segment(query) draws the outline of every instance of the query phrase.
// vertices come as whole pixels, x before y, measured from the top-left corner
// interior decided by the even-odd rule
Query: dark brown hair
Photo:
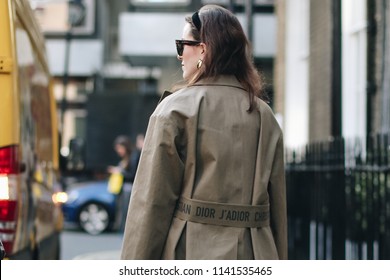
[[[194,75],[187,85],[191,85],[204,78],[215,78],[220,75],[234,75],[245,89],[247,90],[249,99],[249,105],[248,112],[251,112],[255,107],[255,97],[266,99],[262,92],[262,80],[260,75],[254,65],[250,45],[241,25],[237,18],[233,13],[226,9],[217,5],[205,5],[200,9],[198,13],[201,24],[199,31],[192,21],[192,17],[186,17],[186,21],[192,25],[191,31],[194,39],[205,43],[207,47],[207,51],[203,61],[203,66]]]
[[[116,145],[120,145],[123,146],[126,150],[126,154],[129,155],[131,154],[132,150],[132,143],[129,137],[128,137],[124,135],[120,135],[116,137],[114,141],[114,148]]]

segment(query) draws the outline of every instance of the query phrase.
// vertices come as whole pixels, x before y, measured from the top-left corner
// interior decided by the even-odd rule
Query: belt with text
[[[180,197],[175,210],[174,216],[182,220],[198,223],[244,228],[256,228],[269,226],[269,204],[265,205],[247,205],[233,204],[209,202],[205,201],[190,199],[184,197]]]

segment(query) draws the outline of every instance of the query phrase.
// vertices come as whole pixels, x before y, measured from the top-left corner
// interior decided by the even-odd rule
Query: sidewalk
[[[79,255],[73,258],[73,260],[119,260],[120,258],[120,250],[114,250],[112,251],[104,251],[89,253]]]

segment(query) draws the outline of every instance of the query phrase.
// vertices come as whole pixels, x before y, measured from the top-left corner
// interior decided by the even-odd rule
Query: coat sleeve
[[[133,187],[127,218],[121,255],[121,259],[160,259],[162,254],[172,219],[178,197],[180,193],[184,168],[184,164],[179,152],[180,134],[180,130],[177,124],[171,119],[167,117],[152,115],[150,119],[147,131],[145,137],[145,141]]]
[[[269,189],[270,201],[270,221],[273,234],[275,242],[279,257],[279,259],[287,259],[288,254],[287,239],[287,216],[286,193],[285,173],[284,158],[284,153],[283,138],[281,135],[276,146],[275,154],[272,166]]]

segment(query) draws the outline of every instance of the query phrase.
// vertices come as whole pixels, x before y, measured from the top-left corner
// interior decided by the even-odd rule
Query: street
[[[104,260],[115,259],[119,259],[120,252],[123,234],[120,232],[109,232],[98,235],[91,235],[76,229],[65,229],[61,235],[61,260],[73,260],[77,259],[90,260],[106,259]]]

